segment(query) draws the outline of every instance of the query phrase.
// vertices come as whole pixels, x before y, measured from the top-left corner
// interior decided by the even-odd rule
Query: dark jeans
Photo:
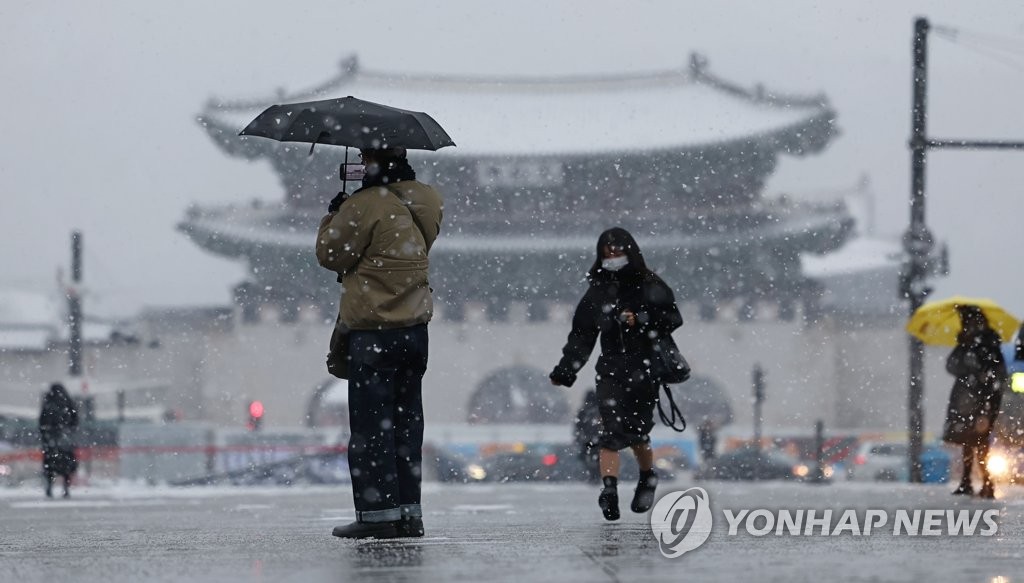
[[[423,428],[422,395],[422,377],[426,370],[428,355],[428,327],[424,324],[405,328],[367,331],[361,330],[352,331],[350,338],[351,369],[349,383],[349,412],[351,431],[348,454],[357,519],[361,522],[383,522],[399,520],[403,516],[422,516],[420,505]]]

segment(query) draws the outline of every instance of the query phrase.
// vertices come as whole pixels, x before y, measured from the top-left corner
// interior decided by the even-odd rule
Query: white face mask
[[[608,271],[615,272],[623,268],[629,264],[629,257],[624,255],[622,256],[603,259],[602,264],[602,268]]]

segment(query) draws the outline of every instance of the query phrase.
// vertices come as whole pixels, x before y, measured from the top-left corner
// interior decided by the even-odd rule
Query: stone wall
[[[705,323],[694,316],[695,306],[684,306],[687,324],[674,336],[696,373],[717,379],[731,399],[738,428],[751,426],[751,370],[759,362],[766,373],[765,433],[773,428],[807,429],[819,418],[832,428],[906,429],[907,338],[898,322],[860,326],[830,323],[806,329],[802,323],[762,320],[740,323],[724,318]],[[327,378],[323,360],[332,327],[310,315],[294,322],[264,321],[257,324],[152,330],[142,343],[88,347],[85,366],[101,413],[113,411],[114,390],[119,386],[150,387],[130,393],[128,406],[173,408],[189,419],[203,419],[227,426],[243,426],[249,399],[264,401],[267,426],[303,426],[309,401],[315,387]],[[468,312],[463,323],[438,320],[431,325],[430,368],[424,380],[424,399],[428,423],[463,423],[470,395],[485,377],[500,367],[519,365],[549,371],[557,361],[569,328],[569,307],[555,307],[548,322],[529,322],[523,313],[512,313],[507,323],[488,322],[480,310]],[[0,351],[0,410],[7,412],[37,412],[41,395],[50,382],[66,377],[66,357],[61,348],[40,352]],[[940,427],[952,379],[942,370],[946,349],[930,349],[926,356],[926,426],[931,432]],[[553,391],[565,391],[574,408],[593,384],[594,355],[574,388],[549,387]]]

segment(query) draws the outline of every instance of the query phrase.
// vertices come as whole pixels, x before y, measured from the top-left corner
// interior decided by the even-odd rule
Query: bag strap
[[[671,417],[666,415],[662,407],[662,403],[660,397],[657,402],[659,416],[663,424],[671,428],[677,432],[683,432],[686,428],[686,421],[681,411],[678,407],[674,400],[672,392],[668,384],[661,384],[669,403],[669,409]],[[677,421],[682,426],[677,426]]]

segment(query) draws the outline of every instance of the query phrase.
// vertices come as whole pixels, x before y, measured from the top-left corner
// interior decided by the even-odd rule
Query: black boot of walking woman
[[[658,479],[656,473],[652,467],[652,469],[640,472],[640,476],[631,505],[631,510],[635,513],[645,513],[653,506]]]
[[[611,476],[605,476],[603,479],[604,486],[599,497],[598,502],[601,509],[606,520],[613,521],[618,520],[620,517],[618,502],[617,485],[617,477]]]

